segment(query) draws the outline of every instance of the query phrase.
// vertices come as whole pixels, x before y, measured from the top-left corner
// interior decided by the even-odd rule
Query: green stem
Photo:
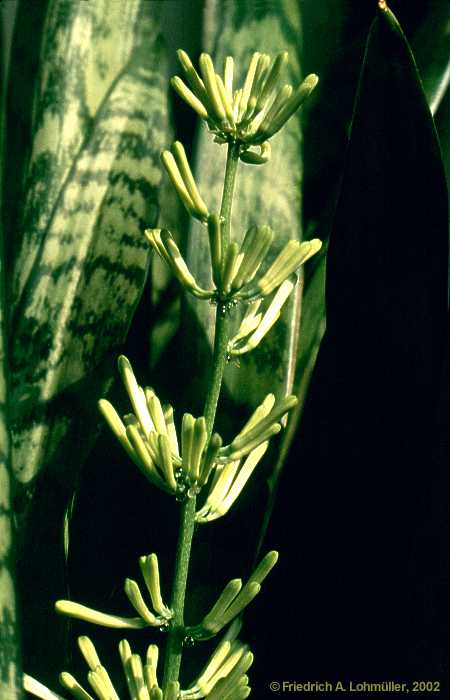
[[[184,622],[184,610],[187,580],[195,524],[196,496],[187,498],[181,507],[179,538],[177,548],[173,589],[171,605],[174,615],[169,632],[165,660],[163,689],[166,690],[170,681],[178,681],[185,635]],[[219,302],[216,311],[214,344],[211,373],[205,404],[204,411],[208,436],[212,433],[226,362],[229,333],[229,321],[225,305]],[[222,218],[222,250],[225,251],[230,241],[231,215],[234,190],[239,159],[239,147],[230,143],[228,149],[223,192],[220,214]]]
[[[181,507],[179,536],[176,555],[175,573],[171,604],[174,615],[169,632],[165,657],[164,680],[163,686],[165,691],[170,681],[178,680],[183,648],[184,634],[184,606],[191,549],[195,523],[196,501],[195,497],[185,499]]]
[[[239,145],[231,142],[228,146],[227,158],[220,215],[222,219],[222,255],[224,256],[230,240],[231,220],[231,211],[238,164],[239,164]]]

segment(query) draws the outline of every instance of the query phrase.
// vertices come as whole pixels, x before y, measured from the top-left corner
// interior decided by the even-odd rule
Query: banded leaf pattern
[[[11,490],[10,460],[9,462],[10,444],[6,407],[7,393],[5,358],[4,316],[3,302],[0,306],[0,696],[6,700],[17,700],[22,696],[21,689],[21,678],[19,668],[19,645],[17,629],[16,593],[14,584],[13,535],[13,522]],[[3,272],[2,260],[0,262],[0,279]],[[3,284],[1,284],[0,294],[3,298]]]
[[[156,223],[160,177],[159,152],[165,143],[167,123],[165,64],[159,37],[158,3],[136,0],[125,4],[116,0],[84,3],[55,0],[50,4],[42,50],[43,69],[34,108],[34,140],[25,193],[21,248],[16,262],[14,284],[14,342],[12,346],[13,464],[17,479],[28,484],[42,468],[54,458],[75,421],[83,421],[83,405],[77,393],[77,383],[88,381],[93,405],[102,388],[98,369],[125,336],[144,285],[148,255],[142,228]],[[61,398],[62,393],[76,397],[75,403]]]
[[[15,585],[15,566],[13,545],[14,535],[12,502],[10,448],[8,413],[8,406],[6,348],[5,280],[4,249],[3,204],[2,188],[3,182],[4,118],[3,63],[0,67],[0,160],[0,697],[5,700],[22,700],[20,656],[17,611],[17,601]],[[6,55],[4,40],[5,36],[4,17],[5,9],[0,7],[0,62],[5,61]]]

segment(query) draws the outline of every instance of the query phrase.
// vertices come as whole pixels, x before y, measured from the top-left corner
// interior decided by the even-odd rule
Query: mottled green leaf
[[[301,116],[295,115],[278,135],[272,139],[272,155],[269,164],[259,167],[242,164],[239,168],[232,220],[232,238],[240,240],[248,227],[253,224],[269,224],[275,232],[275,240],[272,252],[273,257],[289,238],[301,238],[301,194],[302,172],[301,145]],[[293,2],[251,1],[238,3],[221,3],[208,5],[205,20],[205,50],[211,52],[218,67],[222,66],[226,55],[234,56],[238,83],[243,80],[252,52],[259,51],[273,55],[282,50],[289,50],[289,65],[284,77],[285,81],[295,86],[300,82],[301,75],[298,57],[301,28],[297,5]],[[258,404],[269,391],[284,395],[292,386],[296,350],[298,315],[301,292],[299,285],[294,297],[288,302],[280,319],[260,347],[242,357],[239,370],[232,366],[225,374],[225,387],[236,402],[250,406]],[[202,128],[197,145],[197,177],[210,209],[219,211],[226,152],[212,141],[211,135]],[[199,279],[205,279],[209,266],[209,254],[204,231],[197,226],[191,232],[188,248],[189,265]],[[206,305],[196,303],[193,309],[201,326],[211,338],[213,327],[213,310]]]
[[[5,350],[5,317],[3,305],[4,289],[3,260],[0,264],[1,294],[2,298],[0,312],[0,696],[6,700],[18,700],[22,697],[19,646],[20,633],[18,626],[17,606],[15,584],[15,568],[13,544],[14,534],[14,528],[10,464],[10,441],[8,429],[7,408],[7,382]]]
[[[5,312],[4,238],[3,215],[3,202],[2,193],[0,189],[0,697],[6,700],[20,700],[22,696],[22,679],[20,659],[18,619],[15,583],[14,538],[14,531],[12,501],[10,448],[8,412],[7,367],[6,357],[7,319]],[[5,60],[3,38],[3,7],[0,11],[0,144],[0,188],[3,182],[4,107],[3,74],[2,68]]]
[[[92,3],[52,0],[48,10],[41,52],[41,73],[34,104],[33,125],[33,146],[28,170],[21,223],[21,246],[16,260],[13,285],[14,339],[12,347],[13,465],[18,480],[26,484],[59,453],[63,444],[68,448],[76,426],[84,449],[89,443],[84,408],[96,402],[105,377],[104,364],[111,361],[111,353],[124,338],[146,278],[147,250],[142,228],[156,223],[158,186],[160,181],[159,152],[165,143],[167,127],[165,63],[160,43],[157,16],[160,3],[137,0],[125,3],[102,0]],[[90,388],[89,399],[83,398],[79,387]]]

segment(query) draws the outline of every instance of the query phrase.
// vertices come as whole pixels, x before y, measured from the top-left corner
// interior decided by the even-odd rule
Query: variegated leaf
[[[83,449],[87,446],[85,407],[96,403],[104,377],[99,368],[110,359],[111,351],[124,339],[145,282],[148,250],[142,232],[145,225],[155,225],[160,177],[159,152],[166,140],[167,123],[165,66],[159,39],[158,3],[135,0],[128,2],[97,0],[94,4],[57,0],[50,3],[42,47],[42,70],[34,107],[34,138],[23,207],[22,243],[15,267],[14,284],[14,341],[12,347],[13,391],[13,469],[20,483],[29,483],[44,465],[52,463],[64,444],[68,449],[76,426],[82,427]],[[91,390],[88,400],[79,397],[81,383]]]
[[[10,455],[10,444],[7,415],[7,381],[5,357],[4,314],[2,297],[0,305],[0,697],[6,700],[18,700],[22,697],[19,658],[19,639],[16,598],[14,579],[13,534],[13,520],[11,490]],[[0,293],[3,298],[3,261],[0,261]]]
[[[9,429],[8,421],[6,345],[4,257],[3,198],[0,190],[0,697],[5,700],[20,700],[22,696],[18,622],[13,549],[14,530],[13,523]],[[3,40],[4,36],[4,8],[0,8],[0,101],[1,105],[0,118],[0,188],[3,180],[4,109],[3,72],[5,57]]]
[[[232,238],[240,241],[250,224],[269,224],[275,232],[274,245],[270,255],[275,257],[287,240],[293,238],[301,239],[301,193],[302,171],[301,146],[301,118],[296,114],[272,141],[272,155],[269,163],[263,166],[240,165],[238,175],[232,220]],[[235,58],[237,80],[239,84],[244,78],[252,52],[259,51],[273,55],[283,50],[289,50],[289,66],[283,78],[295,87],[300,81],[301,75],[298,57],[301,27],[296,2],[252,1],[238,3],[208,2],[205,20],[205,50],[212,53],[217,68],[221,70],[226,54]],[[298,319],[301,291],[298,286],[295,296],[286,305],[281,318],[258,348],[242,357],[240,369],[231,367],[225,376],[226,387],[237,402],[255,406],[270,390],[282,395],[291,389],[298,328]],[[226,154],[224,147],[220,150],[205,129],[201,131],[198,146],[197,175],[201,192],[207,193],[209,210],[219,210]],[[188,250],[189,265],[199,279],[205,279],[209,266],[209,254],[204,231],[198,226],[191,231]],[[211,337],[213,326],[213,311],[204,304],[196,303],[193,307],[201,325]]]
[[[10,453],[10,441],[8,432],[5,351],[3,299],[0,310],[0,697],[6,700],[18,700],[22,696],[21,689],[21,676],[19,668],[19,639],[16,598],[14,579],[13,536],[13,519],[11,494]],[[0,275],[3,275],[3,265],[0,261]],[[3,283],[1,293],[3,297]]]

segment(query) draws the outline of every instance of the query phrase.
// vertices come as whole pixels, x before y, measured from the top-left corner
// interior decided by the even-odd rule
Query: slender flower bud
[[[208,119],[208,113],[204,105],[186,85],[179,76],[173,76],[170,81],[172,86],[183,100],[197,113],[200,118],[204,119]]]
[[[207,638],[215,634],[232,621],[253,599],[260,591],[262,583],[278,560],[278,552],[270,551],[260,563],[244,586],[243,587],[241,579],[235,579],[229,582],[223,590],[217,601],[208,613],[204,617],[201,623],[195,627],[189,629],[189,634],[198,639]]]
[[[320,250],[322,244],[319,238],[301,243],[291,239],[284,247],[265,274],[257,281],[257,286],[263,296],[267,296],[295,271],[298,267],[306,262],[313,255]]]
[[[70,673],[62,672],[59,677],[60,682],[63,687],[70,692],[73,697],[77,700],[93,700],[91,695],[87,692],[83,688]]]
[[[267,74],[264,84],[259,94],[257,104],[257,111],[261,111],[265,107],[268,100],[270,99],[279,79],[282,70],[286,65],[288,61],[288,51],[283,51],[274,58],[270,69]]]
[[[106,627],[128,629],[139,629],[147,626],[147,622],[140,617],[129,618],[103,613],[72,601],[64,600],[58,600],[55,604],[55,610],[59,613],[70,617]]]
[[[172,613],[168,607],[164,605],[162,598],[160,587],[160,578],[158,560],[156,554],[150,554],[150,555],[140,557],[139,562],[141,571],[152,601],[153,608],[162,618],[169,619],[172,617]]]
[[[172,147],[172,151],[184,183],[190,197],[193,203],[197,217],[204,221],[209,215],[208,209],[200,194],[196,184],[190,167],[187,158],[184,148],[180,141],[175,141]]]
[[[206,53],[202,53],[200,57],[199,62],[201,72],[206,91],[214,112],[214,116],[222,123],[226,117],[225,111],[223,107],[217,82],[216,75],[211,57]]]
[[[175,276],[183,287],[190,293],[198,298],[205,299],[213,298],[215,290],[206,290],[199,285],[190,271],[178,247],[169,231],[165,229],[147,229],[145,232],[146,237],[154,249],[169,266]]]
[[[210,105],[204,83],[203,82],[195,69],[187,53],[180,49],[177,52],[178,59],[191,88],[195,94],[202,102],[208,108]]]
[[[224,75],[224,85],[228,96],[230,100],[233,100],[233,81],[234,65],[234,61],[231,56],[227,56],[225,60]]]
[[[242,98],[241,98],[239,110],[238,121],[241,121],[245,118],[252,87],[254,80],[258,62],[260,57],[260,53],[256,52],[252,55],[243,88]]]
[[[261,300],[252,306],[242,320],[237,334],[232,338],[228,344],[228,352],[230,356],[239,356],[254,349],[261,341],[280,317],[281,311],[285,303],[289,297],[295,286],[294,282],[290,280],[285,280],[278,289],[270,304],[264,313],[256,313],[260,306]]]
[[[196,184],[183,147],[181,143],[177,141],[172,146],[172,153],[167,150],[163,151],[161,155],[161,160],[169,176],[174,187],[183,203],[190,214],[201,221],[206,221],[208,214],[208,209],[200,194]]]
[[[59,694],[55,693],[31,676],[24,673],[22,677],[22,682],[23,688],[26,692],[39,698],[42,700],[65,700]],[[93,700],[91,696],[84,691],[85,695],[81,700]],[[80,696],[74,696],[75,697],[82,697]]]

